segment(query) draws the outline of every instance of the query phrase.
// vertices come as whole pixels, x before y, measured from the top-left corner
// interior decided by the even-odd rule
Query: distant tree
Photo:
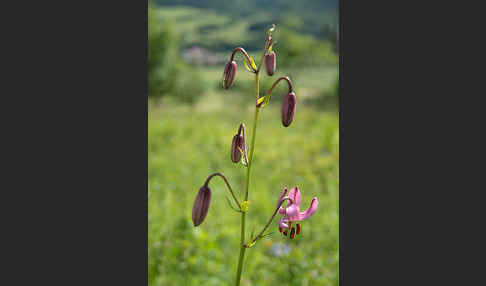
[[[321,26],[319,33],[319,38],[321,38],[329,41],[333,44],[335,48],[335,52],[339,51],[338,50],[338,27],[337,23],[326,23]]]
[[[148,29],[148,70],[149,96],[159,96],[165,93],[169,92],[175,88],[175,82],[173,79],[178,76],[177,66],[178,46],[179,39],[170,22],[166,22],[161,24],[156,14],[153,9],[149,8],[148,19],[149,24]]]
[[[275,33],[279,40],[275,43],[275,48],[278,52],[279,57],[287,58],[285,64],[291,65],[304,65],[328,63],[337,63],[337,55],[335,51],[332,42],[320,40],[312,35],[305,33],[297,32],[303,25],[302,19],[294,18],[288,18],[283,20]]]
[[[178,5],[191,6],[201,8],[205,8],[240,16],[247,16],[258,11],[266,11],[272,14],[275,13],[285,13],[290,12],[295,14],[299,14],[302,12],[312,12],[335,11],[337,14],[338,0],[301,0],[297,1],[293,0],[224,0],[154,0],[159,5],[169,5],[173,6]]]
[[[204,90],[204,86],[198,72],[183,62],[180,55],[180,38],[172,22],[159,19],[156,10],[153,6],[149,6],[148,17],[148,82],[149,96],[154,97],[169,95],[175,96],[180,100],[188,102],[193,102]]]

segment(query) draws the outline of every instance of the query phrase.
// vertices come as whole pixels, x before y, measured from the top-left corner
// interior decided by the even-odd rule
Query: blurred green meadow
[[[268,19],[268,15],[260,14],[242,17],[200,7],[163,6],[159,4],[149,7],[149,43],[148,188],[148,231],[149,285],[233,285],[239,252],[240,221],[241,216],[230,208],[225,197],[231,198],[223,181],[218,176],[211,181],[212,198],[208,215],[200,226],[193,227],[191,217],[192,205],[197,192],[209,174],[216,172],[224,172],[241,202],[247,169],[241,164],[233,164],[230,159],[231,140],[241,122],[245,123],[249,143],[254,113],[254,94],[253,75],[245,70],[239,57],[235,84],[229,91],[221,88],[222,72],[234,46],[247,44],[252,47],[254,39],[262,41],[267,26],[262,19]],[[337,105],[338,68],[331,41],[317,36],[315,31],[299,31],[288,28],[288,35],[282,38],[274,37],[280,44],[280,54],[277,44],[277,73],[272,77],[262,76],[260,92],[264,93],[278,76],[289,75],[292,79],[297,97],[297,111],[292,124],[287,129],[282,126],[280,116],[281,98],[286,89],[284,84],[276,89],[268,106],[260,112],[249,196],[250,203],[246,226],[247,240],[252,230],[259,232],[271,216],[284,186],[291,188],[297,185],[302,193],[302,209],[306,209],[315,195],[319,200],[319,207],[314,216],[302,223],[302,232],[292,240],[279,234],[277,225],[278,215],[267,232],[274,233],[260,241],[246,253],[241,285],[338,285],[339,243],[339,125]],[[304,38],[319,46],[316,54],[323,55],[310,62],[280,41],[296,36],[298,40]],[[214,62],[199,62],[192,52],[195,46],[204,48],[203,58],[213,58]],[[258,61],[261,52],[247,49]],[[251,29],[258,24],[264,25],[261,29]],[[300,41],[294,45],[300,48]]]

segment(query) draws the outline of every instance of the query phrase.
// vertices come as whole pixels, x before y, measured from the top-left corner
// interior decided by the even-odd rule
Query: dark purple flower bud
[[[236,134],[233,138],[232,142],[231,151],[231,159],[233,163],[238,163],[241,159],[242,154],[241,149],[242,151],[244,146],[243,144],[244,140],[242,135],[240,135]]]
[[[232,60],[233,61],[228,62],[225,67],[223,77],[223,86],[225,89],[229,89],[232,85],[234,83],[237,67],[237,66],[236,62]]]
[[[270,53],[265,55],[264,60],[264,62],[267,74],[270,76],[271,76],[275,73],[276,67],[276,56],[273,50]]]
[[[241,123],[238,130],[238,133],[233,137],[231,149],[231,158],[232,162],[237,163],[241,160],[242,152],[245,152],[245,124]]]
[[[208,212],[211,196],[211,191],[209,187],[205,185],[200,188],[198,193],[195,199],[192,211],[192,219],[194,226],[197,226],[201,224],[204,220]]]
[[[294,117],[296,110],[296,96],[294,92],[290,92],[283,97],[282,110],[282,123],[284,127],[288,127],[291,123]]]

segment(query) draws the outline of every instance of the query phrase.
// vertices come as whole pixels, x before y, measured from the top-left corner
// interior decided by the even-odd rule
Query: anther
[[[296,234],[299,235],[301,231],[301,227],[300,224],[297,224],[297,229]]]
[[[293,239],[295,235],[295,229],[296,228],[292,227],[290,235],[290,238]]]

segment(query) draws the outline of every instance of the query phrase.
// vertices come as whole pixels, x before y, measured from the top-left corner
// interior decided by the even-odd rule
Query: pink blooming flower
[[[301,203],[299,187],[295,187],[289,191],[288,197],[292,200],[289,200],[285,209],[280,207],[277,213],[285,215],[278,223],[279,229],[286,237],[290,229],[290,238],[293,239],[295,234],[299,235],[301,231],[301,227],[299,223],[296,224],[296,229],[292,226],[292,222],[296,222],[305,220],[312,216],[316,211],[318,207],[318,200],[316,196],[312,200],[309,208],[302,212],[300,212],[300,203]],[[280,197],[277,205],[280,205],[281,202],[285,197],[287,193],[287,188],[285,187]]]

